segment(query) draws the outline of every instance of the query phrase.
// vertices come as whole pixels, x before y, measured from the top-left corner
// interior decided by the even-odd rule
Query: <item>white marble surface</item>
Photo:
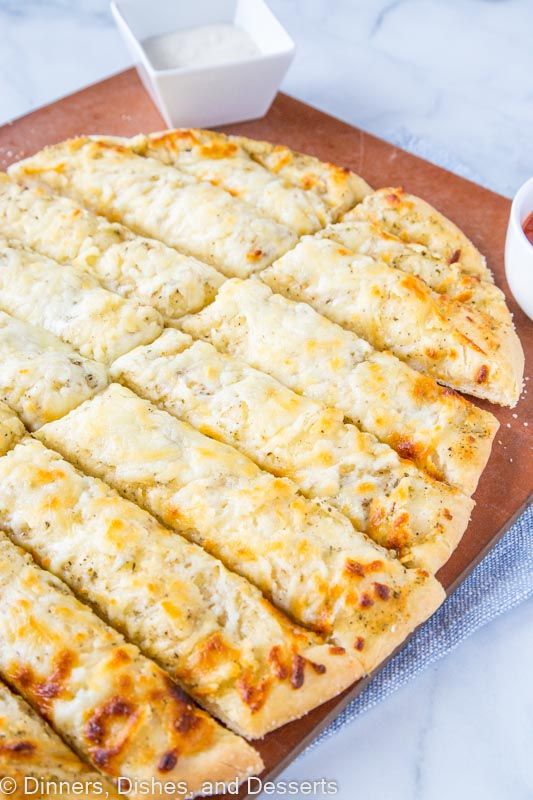
[[[297,41],[298,53],[283,89],[336,115],[510,196],[533,171],[533,90],[531,82],[533,71],[533,1],[527,0],[269,0],[272,7]],[[451,655],[381,705],[291,766],[283,777],[287,779],[326,778],[337,781],[341,800],[530,800],[533,796],[533,604],[532,600],[476,633]],[[128,66],[129,58],[109,16],[106,0],[0,0],[0,123]]]

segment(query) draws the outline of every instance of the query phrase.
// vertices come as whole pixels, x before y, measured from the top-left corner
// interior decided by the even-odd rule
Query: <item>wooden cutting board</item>
[[[533,325],[514,302],[504,276],[503,251],[510,201],[287,96],[279,95],[267,116],[261,120],[225,127],[226,131],[278,142],[349,168],[360,174],[373,186],[403,186],[407,191],[420,195],[457,223],[487,257],[497,283],[505,291],[526,355],[526,376],[533,352]],[[501,427],[496,437],[492,455],[475,495],[476,505],[470,525],[460,545],[438,576],[449,593],[455,589],[525,508],[532,488],[533,458],[532,440],[533,428],[531,396],[526,389],[516,410],[502,409],[481,403],[498,417]],[[0,128],[0,166],[4,169],[11,163],[45,146],[75,135],[100,133],[124,135],[160,130],[166,126],[143,88],[134,70],[129,70],[41,109]],[[265,779],[274,777],[368,684],[370,676],[303,718],[270,734],[257,744],[266,764]]]

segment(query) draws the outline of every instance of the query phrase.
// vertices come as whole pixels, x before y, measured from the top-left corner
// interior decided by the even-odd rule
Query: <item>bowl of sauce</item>
[[[294,55],[295,44],[263,0],[195,0],[189,3],[162,0],[113,0],[111,9],[118,27],[133,58],[142,81],[169,127],[206,127],[262,117],[268,111]]]
[[[524,232],[529,242],[533,245],[533,212],[531,212],[526,219],[522,226]]]
[[[505,245],[505,266],[506,276],[512,293],[519,306],[533,320],[533,178],[529,178],[518,191],[512,203]]]

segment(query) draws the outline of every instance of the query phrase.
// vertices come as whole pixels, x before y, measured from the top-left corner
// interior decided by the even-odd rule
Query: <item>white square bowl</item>
[[[294,55],[294,43],[263,0],[147,0],[114,0],[111,4],[112,13],[131,53],[143,83],[157,106],[169,127],[206,127],[262,117],[268,110]],[[236,25],[248,33],[260,50],[257,56],[240,59],[236,53],[235,61],[215,66],[194,67],[167,69],[154,69],[141,43],[148,38],[188,28],[223,23]]]

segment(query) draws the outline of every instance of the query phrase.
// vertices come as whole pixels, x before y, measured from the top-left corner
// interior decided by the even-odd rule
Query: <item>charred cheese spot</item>
[[[359,604],[362,608],[368,608],[374,605],[374,601],[367,592],[363,592],[360,597]]]
[[[489,369],[486,365],[482,365],[478,371],[476,375],[476,383],[481,384],[486,383],[489,375]]]
[[[345,183],[350,173],[349,169],[342,167],[326,162],[331,171],[331,175],[335,183],[341,184]]]
[[[255,262],[260,260],[263,255],[263,251],[259,248],[254,250],[247,253],[246,257],[249,262]]]
[[[51,675],[43,680],[36,677],[30,667],[26,666],[15,667],[12,678],[14,684],[25,689],[41,712],[46,716],[54,700],[61,696],[65,688],[66,683],[75,662],[75,653],[65,650],[56,657]]]
[[[33,742],[26,740],[20,740],[12,742],[0,742],[0,754],[5,753],[14,757],[21,756],[25,756],[36,751],[37,747]]]
[[[281,648],[279,645],[275,645],[269,652],[268,659],[272,666],[275,676],[280,680],[285,680],[289,674],[289,670],[286,664],[283,660],[281,652]]]
[[[417,453],[417,448],[416,443],[409,439],[400,439],[396,444],[395,448],[398,453],[402,458],[412,460],[416,459]]]
[[[361,578],[365,578],[365,570],[362,564],[351,559],[347,559],[344,569],[346,573],[350,576]]]
[[[293,659],[290,680],[290,682],[294,689],[298,689],[303,686],[305,678],[305,660],[300,654],[294,654]]]
[[[178,759],[178,754],[176,748],[163,754],[159,760],[157,765],[157,769],[161,772],[168,772],[174,769],[177,763]]]
[[[307,659],[307,662],[314,671],[318,674],[325,674],[327,670],[326,666],[323,664],[317,663]]]
[[[374,586],[374,591],[377,597],[384,601],[389,600],[391,596],[391,592],[390,588],[384,584],[375,581]]]
[[[91,742],[99,745],[104,744],[106,739],[109,735],[110,722],[114,719],[131,717],[134,713],[134,707],[125,699],[119,696],[115,696],[102,706],[95,710],[87,722],[85,728],[85,737]]]
[[[260,710],[265,703],[270,685],[270,681],[266,679],[258,682],[254,682],[253,678],[248,671],[244,671],[237,683],[239,693],[243,701],[250,709],[253,714]]]
[[[179,718],[174,721],[174,729],[181,734],[186,734],[193,730],[201,723],[201,719],[192,706],[186,708]]]
[[[451,265],[458,262],[460,260],[461,254],[461,249],[456,249],[452,254],[449,260],[449,264]]]
[[[363,637],[359,636],[355,639],[354,645],[354,649],[360,652],[364,649],[365,641]]]

